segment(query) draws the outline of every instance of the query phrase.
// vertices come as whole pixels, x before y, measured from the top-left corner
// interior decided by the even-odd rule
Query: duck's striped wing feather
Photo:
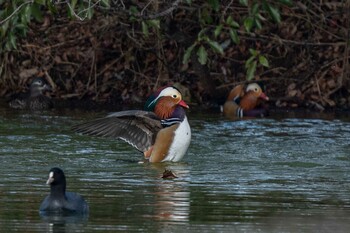
[[[131,110],[127,111],[116,112],[111,114],[110,113],[107,117],[98,119],[88,122],[77,125],[73,127],[73,130],[79,133],[96,136],[104,137],[121,139],[127,142],[140,151],[145,151],[149,149],[154,143],[156,135],[162,127],[160,121],[153,112],[144,111],[138,110]]]

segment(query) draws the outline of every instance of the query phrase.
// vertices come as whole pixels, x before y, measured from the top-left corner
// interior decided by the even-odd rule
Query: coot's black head
[[[55,168],[51,168],[49,172],[49,177],[46,183],[52,187],[55,186],[63,186],[65,190],[66,182],[66,181],[64,173],[60,168],[54,167]]]

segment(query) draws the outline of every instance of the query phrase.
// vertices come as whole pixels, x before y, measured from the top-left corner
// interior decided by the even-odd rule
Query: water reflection
[[[155,198],[155,202],[154,204],[155,210],[153,216],[157,221],[161,220],[164,224],[163,228],[167,226],[169,221],[172,222],[176,222],[184,224],[189,221],[190,203],[189,181],[190,175],[189,166],[184,163],[179,163],[175,164],[150,164],[152,169],[156,169],[159,174],[162,174],[165,170],[169,170],[176,174],[177,178],[172,179],[154,180],[155,190],[154,194]]]
[[[332,229],[328,232],[346,232],[350,225],[350,143],[350,126],[348,118],[342,120],[326,119],[297,119],[287,118],[247,120],[233,122],[225,120],[217,116],[202,115],[198,116],[190,115],[193,139],[188,152],[181,163],[157,164],[138,164],[141,155],[123,142],[77,135],[69,130],[71,126],[92,116],[84,116],[81,112],[59,114],[52,112],[40,116],[18,113],[11,113],[0,110],[0,153],[0,230],[6,232],[16,231],[29,232],[91,232],[95,231],[110,232],[122,231],[157,232],[311,232],[318,232],[324,229]],[[53,166],[63,167],[70,175],[67,189],[82,194],[90,206],[90,216],[86,219],[63,217],[39,217],[38,210],[41,201],[48,192],[46,184],[47,172]],[[164,169],[172,170],[178,177],[173,179],[161,179]]]
[[[75,232],[79,231],[85,226],[88,221],[88,215],[79,215],[67,214],[69,215],[54,213],[50,213],[52,214],[40,214],[40,216],[44,224],[42,224],[43,230],[44,228],[46,232]]]

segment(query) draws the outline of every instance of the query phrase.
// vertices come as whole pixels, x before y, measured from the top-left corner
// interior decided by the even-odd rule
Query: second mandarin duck
[[[190,107],[182,100],[182,94],[174,87],[167,87],[157,91],[157,92],[150,96],[145,105],[145,111],[141,110],[131,110],[112,113],[105,117],[75,126],[73,130],[80,133],[90,135],[121,139],[125,141],[143,153],[145,158],[152,162],[162,162],[169,161],[176,162],[182,159],[190,144],[191,136],[191,130],[185,113],[185,109]]]
[[[269,99],[257,83],[250,83],[244,91],[244,85],[239,85],[235,87],[231,90],[223,107],[223,112],[226,117],[231,118],[254,117],[263,117],[267,115],[267,109],[259,106],[261,100],[265,100],[265,101],[269,100]]]
[[[47,109],[52,108],[53,104],[50,98],[44,95],[45,90],[46,91],[50,91],[51,90],[51,86],[42,78],[36,78],[31,82],[29,91],[25,93],[23,93],[17,94],[11,97],[11,99],[9,102],[9,106],[14,109],[20,109],[39,110],[43,110]]]

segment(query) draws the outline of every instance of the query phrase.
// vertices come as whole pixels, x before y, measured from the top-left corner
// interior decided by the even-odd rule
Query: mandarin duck
[[[267,109],[260,106],[260,101],[269,99],[257,83],[250,83],[247,87],[245,91],[243,85],[239,85],[235,87],[231,90],[223,107],[223,112],[225,116],[231,118],[254,117],[263,117],[267,115]]]
[[[64,172],[59,168],[55,167],[50,169],[49,173],[49,177],[46,184],[50,185],[50,193],[42,202],[39,209],[41,214],[44,215],[51,213],[62,213],[81,214],[85,214],[89,212],[89,207],[87,203],[82,196],[76,193],[72,192],[66,192],[66,180]]]
[[[50,98],[44,95],[45,90],[46,91],[50,91],[51,89],[50,85],[42,78],[36,78],[31,82],[30,87],[30,89],[25,93],[15,94],[17,95],[12,96],[10,101],[9,102],[9,106],[14,109],[21,109],[38,110],[42,110],[52,108],[53,104]]]
[[[149,97],[145,105],[145,110],[131,110],[112,113],[106,117],[98,119],[72,127],[76,132],[84,134],[121,139],[125,141],[144,154],[144,157],[150,162],[162,162],[169,161],[176,162],[182,159],[189,146],[191,138],[191,130],[185,113],[185,109],[190,107],[182,100],[182,96],[178,89],[174,87],[166,87],[159,90]]]

